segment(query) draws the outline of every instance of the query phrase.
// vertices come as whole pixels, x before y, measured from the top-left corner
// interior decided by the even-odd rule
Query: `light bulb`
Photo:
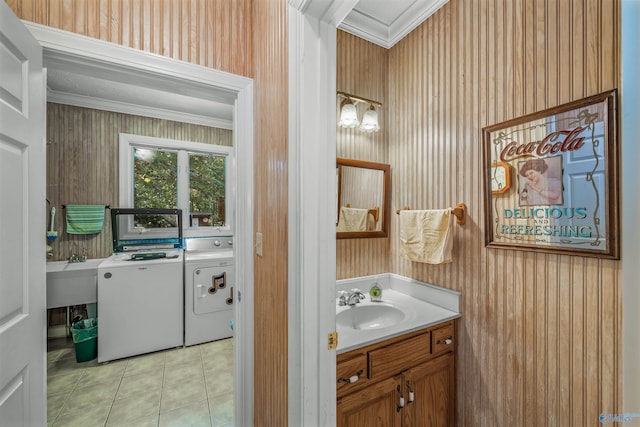
[[[369,109],[365,111],[360,129],[361,131],[369,133],[379,131],[380,128],[378,122],[378,115],[373,105],[371,105]]]
[[[344,128],[353,128],[357,127],[360,123],[357,116],[357,111],[355,106],[350,99],[345,99],[341,105],[341,111],[340,120],[338,124]]]

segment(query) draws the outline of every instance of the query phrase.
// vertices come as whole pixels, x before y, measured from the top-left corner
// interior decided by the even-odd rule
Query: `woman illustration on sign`
[[[523,187],[521,184],[520,201],[520,205],[554,205],[563,204],[563,189],[561,180],[550,176],[546,173],[549,167],[545,159],[534,159],[521,163],[519,174],[526,179]],[[559,160],[561,165],[561,155],[550,160]]]

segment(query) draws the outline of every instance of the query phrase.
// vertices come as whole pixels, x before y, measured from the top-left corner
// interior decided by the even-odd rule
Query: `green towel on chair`
[[[105,205],[66,205],[66,216],[67,234],[93,234],[101,232],[103,227],[104,221]]]

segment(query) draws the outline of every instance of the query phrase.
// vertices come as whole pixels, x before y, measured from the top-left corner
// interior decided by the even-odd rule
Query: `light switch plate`
[[[261,232],[257,232],[256,235],[255,247],[256,253],[259,256],[263,256],[263,235]]]

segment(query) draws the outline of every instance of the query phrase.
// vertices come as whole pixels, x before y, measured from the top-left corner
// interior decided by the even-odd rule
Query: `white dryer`
[[[223,237],[186,239],[185,244],[184,309],[184,345],[188,346],[226,338],[233,336],[233,331],[231,326],[233,319],[233,305],[235,278],[235,267],[233,249],[233,237]]]

